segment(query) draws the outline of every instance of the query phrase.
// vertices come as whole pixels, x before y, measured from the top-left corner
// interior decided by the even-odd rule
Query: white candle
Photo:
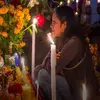
[[[78,12],[78,4],[79,0],[76,0],[76,8]]]
[[[56,46],[53,41],[50,35],[50,34],[49,32],[48,36],[52,44],[51,45],[51,88],[52,92],[51,90],[52,94],[52,100],[56,100],[56,72],[55,74],[56,70],[56,67],[55,69],[56,65]]]
[[[83,88],[83,94],[82,92],[83,99],[81,100],[86,100],[87,96],[86,84],[84,83],[82,84]]]
[[[31,71],[32,75],[32,80],[34,80],[34,74],[35,62],[35,29],[36,25],[35,27],[37,21],[34,17],[33,22],[33,27],[32,40],[32,73]]]
[[[22,79],[24,83],[27,83],[26,75],[25,62],[25,60],[23,56],[21,59],[22,71]]]

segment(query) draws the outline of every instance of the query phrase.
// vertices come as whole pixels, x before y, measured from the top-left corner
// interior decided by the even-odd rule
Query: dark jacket
[[[60,59],[57,60],[56,71],[57,74],[63,75],[68,83],[71,91],[74,98],[74,100],[81,100],[82,94],[81,96],[82,92],[82,83],[85,82],[87,87],[88,95],[88,99],[86,100],[96,100],[92,98],[96,96],[94,95],[97,95],[98,89],[99,89],[98,84],[97,78],[96,78],[93,65],[92,57],[88,46],[86,42],[83,42],[75,36],[72,37],[70,39],[66,39],[64,43],[61,47],[60,50],[61,54]],[[51,69],[50,62],[50,52],[49,52],[44,60],[43,65],[47,70],[50,74]],[[82,62],[75,68],[73,67],[80,62],[82,58],[84,58]],[[73,68],[69,70],[67,69],[63,69],[65,68]]]

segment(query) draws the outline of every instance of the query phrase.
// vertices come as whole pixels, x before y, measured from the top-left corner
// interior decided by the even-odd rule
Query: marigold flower
[[[9,4],[9,9],[10,13],[12,13],[13,15],[15,7],[13,5]]]
[[[23,9],[21,5],[17,5],[17,8],[21,10]]]
[[[15,27],[14,32],[14,34],[18,34],[20,31],[21,30]]]
[[[28,14],[29,13],[29,9],[25,8],[23,10],[24,14]]]
[[[23,21],[21,20],[19,20],[16,25],[17,28],[22,29],[23,27]]]
[[[0,25],[1,27],[4,21],[2,16],[0,16]]]
[[[23,47],[27,44],[25,42],[21,42],[20,45],[22,47]]]
[[[8,12],[8,8],[4,6],[5,7],[0,8],[0,14],[6,14]]]
[[[1,35],[6,38],[8,37],[8,33],[6,32],[1,32]]]
[[[26,16],[26,20],[28,21],[32,18],[31,17],[28,13]]]

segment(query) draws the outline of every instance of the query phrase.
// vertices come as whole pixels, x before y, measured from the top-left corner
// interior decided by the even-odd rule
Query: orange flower
[[[25,8],[24,7],[23,11],[26,15],[27,14],[29,13],[29,9]]]
[[[8,37],[8,33],[6,32],[1,32],[1,35],[6,38]]]
[[[23,42],[19,44],[21,45],[19,46],[23,47],[27,44],[24,42]]]
[[[14,32],[14,34],[18,34],[20,31],[21,30],[15,27]]]
[[[4,22],[3,17],[0,16],[0,26],[2,26],[3,22]]]
[[[31,17],[28,13],[26,16],[26,20],[28,21],[32,18]]]
[[[21,10],[23,9],[21,5],[17,5],[17,8]]]
[[[9,4],[9,9],[10,13],[14,14],[12,13],[14,13],[14,9],[15,7],[13,5]]]
[[[8,8],[7,7],[3,7],[1,8],[0,9],[0,14],[6,14],[8,12]]]

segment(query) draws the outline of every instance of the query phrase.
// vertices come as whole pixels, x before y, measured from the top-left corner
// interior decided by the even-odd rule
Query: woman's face
[[[51,26],[51,30],[53,37],[59,37],[64,33],[66,26],[66,21],[63,23],[61,23],[59,19],[57,17],[55,12],[54,11],[52,18],[52,22],[50,28]]]

